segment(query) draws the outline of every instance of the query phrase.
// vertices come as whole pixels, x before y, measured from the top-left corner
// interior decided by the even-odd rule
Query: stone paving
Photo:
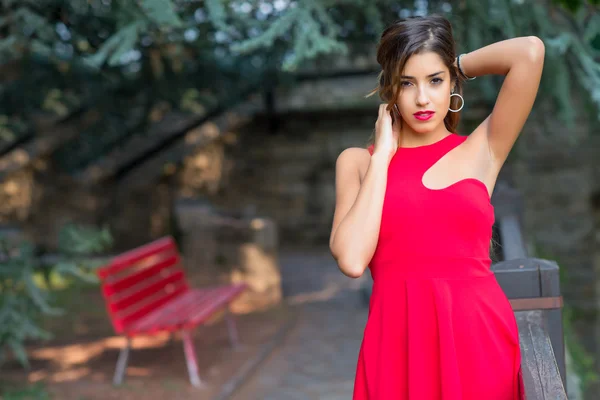
[[[351,399],[357,358],[368,311],[360,292],[360,281],[346,277],[339,271],[333,259],[326,250],[283,252],[281,258],[283,285],[286,301],[297,308],[298,318],[295,326],[278,350],[273,353],[250,379],[234,395],[233,400],[334,400]]]

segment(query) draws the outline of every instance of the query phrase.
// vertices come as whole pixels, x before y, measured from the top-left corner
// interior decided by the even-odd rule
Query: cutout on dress
[[[433,191],[444,190],[463,182],[473,181],[483,186],[486,190],[489,196],[491,196],[486,184],[477,176],[476,171],[463,171],[469,168],[465,165],[460,166],[461,161],[456,159],[455,153],[461,152],[456,150],[463,146],[463,142],[446,153],[427,169],[421,178],[421,184],[426,188]],[[455,168],[459,165],[458,172]],[[453,154],[455,159],[453,162]]]

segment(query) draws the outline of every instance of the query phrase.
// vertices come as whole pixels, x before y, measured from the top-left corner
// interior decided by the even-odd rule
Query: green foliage
[[[107,40],[98,50],[95,54],[85,58],[86,62],[97,68],[102,67],[108,59],[108,66],[114,66],[121,63],[121,59],[125,53],[132,50],[137,44],[140,32],[144,27],[144,23],[141,21],[137,21],[125,26],[120,29]]]
[[[469,51],[495,41],[515,36],[538,35],[547,44],[547,59],[539,99],[554,101],[563,120],[574,121],[575,113],[570,97],[575,81],[590,94],[590,99],[600,111],[600,25],[597,0],[483,0],[417,2],[408,6],[392,0],[314,0],[283,2],[265,2],[226,0],[189,1],[185,0],[89,1],[67,0],[22,1],[0,0],[0,64],[12,69],[11,78],[0,82],[0,105],[11,126],[0,124],[0,153],[4,143],[12,143],[33,130],[30,124],[41,111],[66,117],[82,108],[95,108],[103,116],[96,125],[83,129],[79,137],[66,143],[55,161],[69,173],[75,173],[122,144],[132,135],[147,131],[154,110],[165,106],[196,114],[209,113],[247,94],[290,79],[300,69],[325,58],[359,53],[365,47],[372,50],[383,28],[401,16],[429,13],[445,13],[453,21],[460,49]],[[483,79],[473,83],[481,86],[489,101],[495,99],[500,81],[492,79]],[[189,93],[203,93],[194,98]]]
[[[0,237],[0,363],[6,359],[6,350],[10,350],[22,365],[29,366],[24,344],[28,340],[50,338],[50,334],[39,326],[39,318],[44,315],[48,316],[59,315],[65,311],[52,307],[50,300],[50,292],[41,289],[34,281],[35,274],[42,270],[43,263],[36,253],[34,248],[29,242],[13,243]],[[86,261],[83,256],[104,251],[112,245],[112,238],[106,229],[101,230],[73,225],[68,225],[60,232],[59,245],[63,253],[59,261],[51,267],[55,273],[67,275],[88,281],[95,281],[93,270],[100,264]]]
[[[581,391],[584,393],[588,392],[592,386],[600,381],[600,376],[596,370],[594,357],[580,344],[573,328],[573,322],[576,318],[572,307],[565,305],[563,309],[563,327],[566,346],[568,347],[573,360],[573,366],[576,374],[581,380]]]
[[[105,227],[99,230],[92,227],[68,224],[60,231],[58,241],[59,251],[63,256],[61,260],[53,266],[52,270],[62,275],[69,275],[89,283],[94,283],[98,281],[94,271],[97,267],[102,266],[102,261],[94,261],[86,260],[85,256],[89,255],[98,254],[112,247],[113,243],[113,239],[108,228]]]
[[[508,0],[494,1],[492,5],[476,0],[467,0],[462,13],[454,13],[452,18],[457,31],[459,46],[464,51],[470,51],[495,41],[513,37],[535,35],[541,38],[546,46],[546,57],[538,101],[553,101],[562,121],[568,124],[574,124],[577,110],[573,107],[572,96],[578,88],[583,88],[589,95],[589,100],[595,104],[599,121],[600,119],[600,52],[592,46],[592,42],[600,29],[598,8],[593,6],[579,7],[577,12],[565,12],[562,7],[553,7],[544,1],[516,1]],[[479,83],[490,102],[495,99],[501,81],[486,79]],[[573,83],[578,81],[579,87]]]
[[[570,11],[575,12],[586,6],[596,6],[600,5],[600,0],[552,0],[552,3],[560,5]]]
[[[39,328],[34,319],[38,313],[47,314],[56,314],[57,310],[52,309],[47,301],[47,295],[36,287],[33,277],[38,262],[35,257],[32,246],[24,242],[19,247],[12,247],[4,241],[0,248],[4,258],[0,266],[0,363],[5,357],[5,348],[8,347],[23,365],[28,365],[27,356],[23,344],[26,339],[41,339],[48,338],[48,333]]]

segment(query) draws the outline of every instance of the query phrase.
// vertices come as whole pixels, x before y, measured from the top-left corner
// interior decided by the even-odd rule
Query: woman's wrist
[[[372,154],[371,159],[371,163],[377,165],[379,165],[387,167],[387,164],[388,166],[390,160],[390,156],[379,151],[376,151]]]
[[[458,56],[455,61],[455,63],[460,75],[465,79],[468,80],[473,80],[477,77],[476,76],[466,71],[465,72],[464,60],[465,56],[469,53],[465,53],[458,55]]]

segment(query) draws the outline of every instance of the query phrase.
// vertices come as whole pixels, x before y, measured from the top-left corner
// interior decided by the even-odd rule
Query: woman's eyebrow
[[[439,71],[426,76],[428,77],[426,78],[431,78],[437,75],[444,73],[444,71]],[[415,79],[415,77],[411,76],[407,76],[403,75],[399,77],[402,79]]]

